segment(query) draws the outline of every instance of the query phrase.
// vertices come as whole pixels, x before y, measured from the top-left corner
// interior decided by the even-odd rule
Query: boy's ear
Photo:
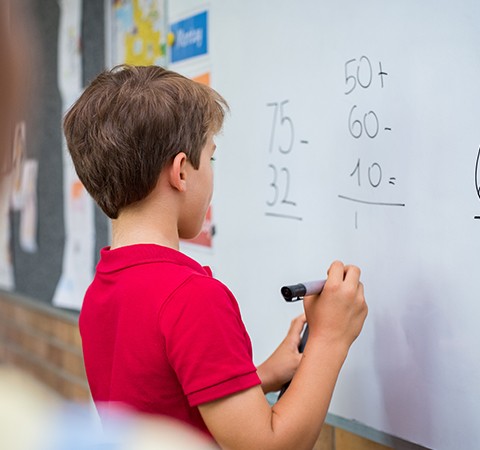
[[[181,192],[186,192],[186,169],[188,160],[187,155],[183,152],[179,152],[175,157],[170,167],[168,172],[170,185],[175,189]]]

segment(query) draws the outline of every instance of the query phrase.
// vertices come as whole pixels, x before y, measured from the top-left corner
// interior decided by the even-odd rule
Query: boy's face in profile
[[[209,206],[212,198],[213,190],[213,173],[212,160],[216,147],[213,139],[213,135],[209,135],[201,154],[199,169],[195,169],[187,160],[187,168],[189,181],[189,186],[185,203],[184,214],[185,220],[179,220],[179,233],[181,238],[187,239],[191,239],[197,236],[200,232]]]

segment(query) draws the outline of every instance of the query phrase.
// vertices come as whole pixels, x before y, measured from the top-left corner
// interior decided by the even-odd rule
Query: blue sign
[[[174,44],[171,50],[171,62],[174,63],[193,57],[207,54],[208,50],[207,34],[208,12],[206,11],[175,23],[171,25],[171,31],[175,37]]]

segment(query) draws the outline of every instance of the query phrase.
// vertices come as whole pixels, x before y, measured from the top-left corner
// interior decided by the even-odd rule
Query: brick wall
[[[10,364],[29,373],[66,399],[76,401],[90,401],[90,396],[84,369],[80,336],[78,330],[77,318],[61,311],[33,301],[0,293],[0,364]],[[341,429],[330,426],[325,424],[313,450],[386,450],[390,448],[365,439]]]
[[[76,318],[63,312],[29,300],[0,293],[0,362],[18,367],[29,373],[68,400],[89,401],[90,395],[84,369],[80,338]]]
[[[313,450],[391,450],[391,448],[377,443],[354,434],[339,428],[330,426],[325,424],[322,429],[320,436]]]

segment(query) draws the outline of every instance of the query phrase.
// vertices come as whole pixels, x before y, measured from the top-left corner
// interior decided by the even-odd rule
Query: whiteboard
[[[323,277],[334,259],[361,266],[370,315],[342,370],[329,412],[432,449],[476,449],[480,440],[480,326],[480,213],[478,161],[480,138],[480,2],[435,0],[388,2],[374,0],[354,1],[209,1],[209,59],[213,86],[228,100],[232,111],[217,142],[213,207],[216,230],[214,246],[209,252],[188,249],[192,256],[213,267],[215,275],[229,286],[237,298],[253,344],[257,364],[267,357],[284,336],[292,317],[300,313],[302,306],[285,304],[278,293],[282,285]],[[177,15],[203,3],[186,1],[170,1],[170,14]]]

